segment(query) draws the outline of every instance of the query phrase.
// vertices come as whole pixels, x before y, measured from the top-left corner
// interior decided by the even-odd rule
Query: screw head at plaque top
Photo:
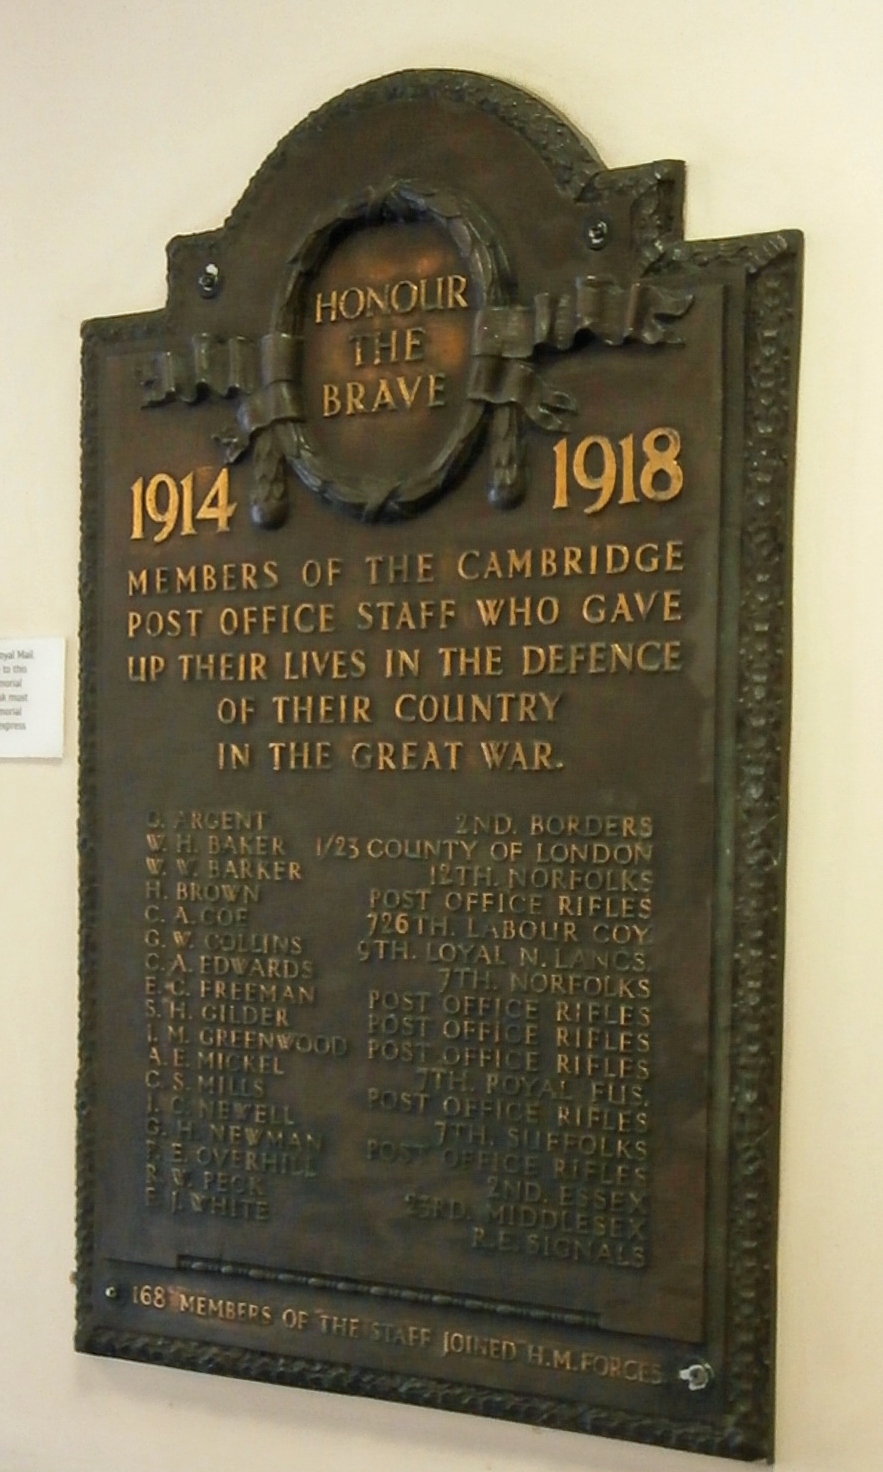
[[[197,284],[200,295],[205,298],[210,299],[217,296],[221,288],[222,281],[220,269],[215,263],[209,262],[204,267],[198,278]]]
[[[586,242],[591,250],[598,251],[606,246],[609,234],[609,226],[605,218],[592,218],[587,222],[584,231]]]

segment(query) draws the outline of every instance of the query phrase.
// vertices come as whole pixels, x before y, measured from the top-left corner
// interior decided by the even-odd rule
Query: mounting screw
[[[686,1383],[691,1392],[706,1390],[714,1380],[714,1373],[711,1366],[706,1362],[697,1362],[689,1365],[679,1372],[679,1378]]]
[[[208,262],[205,266],[197,281],[198,288],[202,297],[210,299],[218,295],[221,285],[221,270],[215,262]]]
[[[111,1283],[106,1286],[104,1292],[106,1299],[113,1301],[118,1299],[120,1295],[120,1291],[118,1285]]]
[[[588,221],[584,228],[585,239],[590,249],[595,250],[600,250],[604,248],[609,238],[610,228],[607,220],[602,217],[597,217]]]

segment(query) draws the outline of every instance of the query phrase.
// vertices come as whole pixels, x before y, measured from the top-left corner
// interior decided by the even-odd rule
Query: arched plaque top
[[[423,109],[429,103],[487,115],[522,137],[545,163],[560,190],[578,199],[590,179],[605,167],[593,145],[554,108],[533,93],[505,81],[482,73],[439,68],[426,70],[408,69],[375,78],[357,85],[320,106],[284,136],[253,177],[225,224],[234,226],[240,218],[247,218],[264,183],[285,168],[291,151],[303,141],[319,138],[331,125],[392,104],[414,104]]]
[[[610,347],[635,339],[656,347],[677,340],[669,325],[690,307],[689,291],[663,289],[640,279],[659,253],[665,230],[677,223],[678,168],[655,165],[622,177],[605,171],[595,151],[545,103],[516,88],[472,73],[402,72],[362,85],[327,104],[289,133],[258,172],[220,234],[175,242],[171,254],[168,326],[191,325],[191,343],[166,348],[144,372],[147,405],[214,394],[239,398],[235,421],[222,435],[228,460],[252,459],[252,519],[271,530],[288,517],[294,476],[334,509],[369,520],[413,516],[453,487],[480,448],[488,428],[488,498],[499,509],[515,506],[527,492],[525,437],[532,429],[562,433],[578,404],[540,371],[542,363],[595,337]],[[344,342],[336,321],[321,336],[338,341],[338,363],[325,374],[306,295],[342,242],[389,242],[396,233],[398,266],[385,280],[364,263],[375,295],[402,285],[387,326],[394,337],[369,345],[355,329]],[[442,332],[429,280],[444,281],[456,307]],[[356,279],[327,288],[344,294],[342,315],[359,310]],[[435,276],[419,262],[431,234],[436,236]],[[410,282],[419,296],[406,302]]]

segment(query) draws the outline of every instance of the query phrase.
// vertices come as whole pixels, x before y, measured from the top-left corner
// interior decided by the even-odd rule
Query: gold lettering
[[[425,329],[418,327],[408,327],[405,331],[405,361],[422,361],[424,357],[425,335]]]
[[[332,764],[332,749],[330,741],[268,742],[268,748],[271,754],[272,771],[277,772],[283,770],[328,770]]]
[[[399,375],[396,380],[400,392],[406,408],[409,410],[413,408],[417,393],[423,381],[423,375],[417,375],[413,381],[413,387],[409,394],[407,381],[403,376]]]
[[[679,671],[682,667],[682,647],[680,641],[659,641],[650,640],[637,643],[601,642],[522,646],[522,676],[536,676],[541,674],[559,676],[573,676],[583,671],[590,675],[596,674],[640,671],[646,673]]]
[[[349,321],[361,316],[364,312],[366,299],[364,290],[358,287],[352,286],[341,291],[338,300],[338,309],[340,316]],[[352,306],[349,310],[346,304],[352,300]]]
[[[467,287],[467,278],[457,274],[447,277],[448,292],[447,303],[449,310],[455,306],[467,309],[468,305],[465,294]]]
[[[393,315],[406,316],[418,309],[425,311],[468,309],[468,278],[461,274],[453,273],[447,276],[421,277],[416,280],[406,278],[376,286],[351,285],[333,290],[325,297],[319,290],[315,298],[314,322],[318,325],[337,322],[339,317],[349,322],[364,316],[368,319]]]
[[[277,724],[327,724],[331,723],[352,724],[372,723],[371,698],[365,695],[329,694],[317,695],[311,694],[301,695],[273,695],[272,700]]]
[[[356,413],[366,413],[364,402],[365,394],[365,385],[357,381],[348,381],[345,386],[346,392],[346,415],[350,416]]]
[[[380,377],[378,384],[375,399],[370,411],[372,413],[377,413],[382,407],[395,411],[397,407],[388,381],[385,377]],[[399,379],[400,384],[404,381]]]
[[[663,594],[663,622],[680,621],[682,617],[680,607],[681,589],[666,589]]]
[[[323,299],[319,291],[316,295],[315,318],[316,323],[321,323],[323,320],[323,314],[326,309],[329,311],[329,320],[333,322],[337,320],[337,291],[332,291],[329,298]]]
[[[460,741],[394,742],[381,741],[373,742],[359,741],[352,746],[350,756],[352,766],[360,770],[393,771],[421,770],[457,771],[464,743]]]

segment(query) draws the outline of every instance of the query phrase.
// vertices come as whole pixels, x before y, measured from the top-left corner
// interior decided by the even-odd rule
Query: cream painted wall
[[[79,320],[161,305],[166,239],[219,224],[275,141],[317,104],[357,81],[406,66],[454,66],[493,73],[539,92],[588,133],[611,166],[675,156],[688,160],[688,234],[702,238],[799,225],[808,236],[795,547],[796,624],[783,1143],[778,1439],[779,1465],[788,1472],[877,1472],[883,1462],[883,1011],[880,832],[883,803],[881,620],[883,517],[883,269],[879,244],[883,227],[883,8],[872,0],[557,0],[409,0],[236,0],[5,0],[0,22],[0,635],[67,634],[69,642],[68,754],[61,763],[0,763],[0,1026],[0,1472],[198,1472],[309,1466],[329,1472],[533,1472],[591,1468],[598,1472],[687,1472],[723,1462],[439,1413],[203,1377],[73,1355],[73,1091],[76,1031],[75,658],[78,489]]]

